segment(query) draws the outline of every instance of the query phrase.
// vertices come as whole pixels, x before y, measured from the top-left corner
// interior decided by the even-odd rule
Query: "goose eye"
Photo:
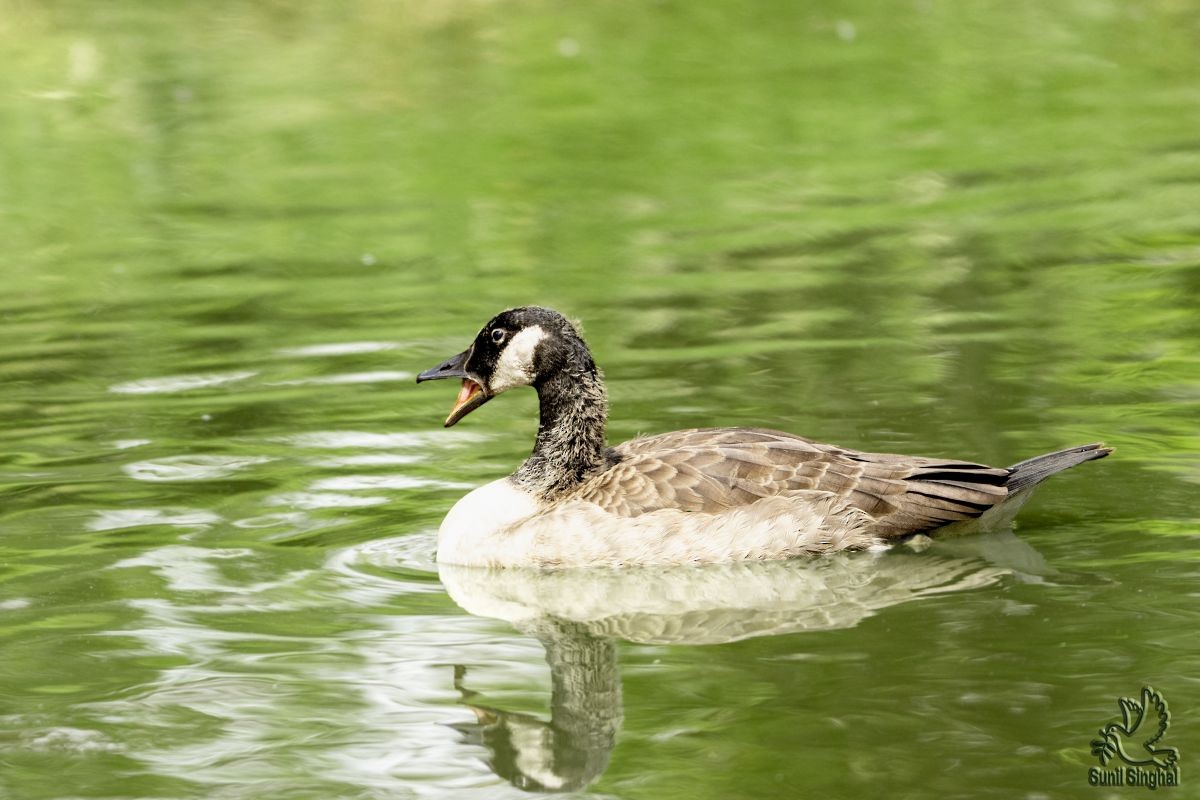
[[[491,338],[494,343],[499,344],[503,343],[506,337],[507,332],[503,329],[496,328],[491,333]]]

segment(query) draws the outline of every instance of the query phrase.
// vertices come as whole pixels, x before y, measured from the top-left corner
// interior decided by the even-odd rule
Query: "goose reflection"
[[[455,666],[455,687],[460,693],[462,703],[475,712],[477,722],[457,725],[469,743],[484,745],[490,753],[489,766],[498,775],[522,790],[534,792],[564,792],[584,788],[605,771],[623,718],[621,688],[618,671],[615,639],[594,636],[581,624],[545,616],[522,627],[543,643],[551,672],[551,715],[548,723],[531,714],[507,711],[473,702],[476,693],[465,686],[466,667]]]
[[[467,668],[455,666],[455,684],[461,703],[474,711],[477,721],[457,726],[470,742],[487,747],[493,772],[525,791],[556,792],[580,790],[596,780],[606,770],[623,716],[616,640],[648,644],[719,644],[759,636],[848,628],[884,608],[918,599],[989,586],[1008,574],[1034,581],[1049,571],[1036,551],[1007,531],[968,539],[878,554],[837,555],[815,560],[660,568],[543,571],[439,566],[440,577],[451,598],[471,614],[504,620],[542,642],[551,673],[551,708],[548,722],[532,714],[507,711],[477,702],[477,693],[467,687]]]

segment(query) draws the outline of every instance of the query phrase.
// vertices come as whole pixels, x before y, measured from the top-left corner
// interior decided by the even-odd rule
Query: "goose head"
[[[577,368],[595,374],[595,367],[589,351],[573,325],[556,310],[532,306],[506,310],[492,318],[480,331],[467,349],[417,376],[417,381],[461,378],[462,384],[456,401],[444,423],[445,427],[451,426],[498,394],[518,386],[539,386],[554,377]]]

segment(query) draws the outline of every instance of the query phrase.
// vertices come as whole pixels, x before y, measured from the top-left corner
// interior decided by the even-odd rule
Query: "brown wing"
[[[1006,497],[1010,471],[962,461],[855,452],[781,432],[748,428],[686,430],[629,441],[615,448],[622,461],[582,486],[577,496],[623,516],[633,516],[667,507],[709,514],[783,493],[806,490],[832,492],[876,519],[875,533],[884,537],[908,534],[975,517]]]

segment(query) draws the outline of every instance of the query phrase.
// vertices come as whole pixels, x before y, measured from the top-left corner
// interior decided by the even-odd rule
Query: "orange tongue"
[[[460,390],[450,414],[452,418],[460,408],[471,400],[474,395],[478,394],[481,390],[480,385],[469,379],[464,378]]]

